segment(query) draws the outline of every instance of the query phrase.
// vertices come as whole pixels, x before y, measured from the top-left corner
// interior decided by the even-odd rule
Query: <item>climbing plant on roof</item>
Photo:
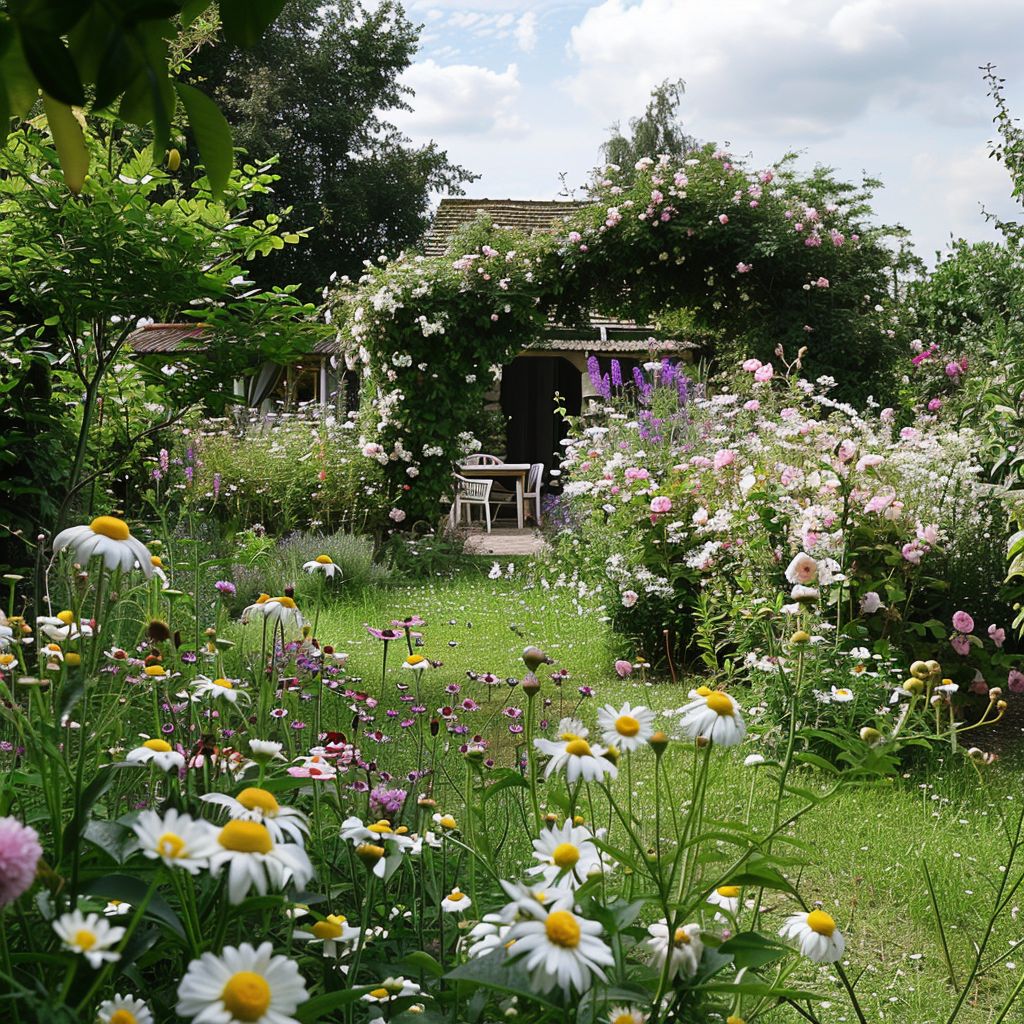
[[[540,331],[551,314],[567,324],[583,321],[589,312],[625,314],[647,322],[665,312],[686,308],[695,322],[717,333],[725,353],[770,359],[781,345],[793,356],[801,349],[808,374],[838,377],[847,397],[866,397],[868,387],[881,398],[894,351],[886,306],[893,255],[884,243],[889,231],[870,224],[871,180],[857,186],[836,180],[827,169],[799,175],[790,156],[771,168],[755,170],[710,145],[686,160],[644,159],[630,173],[631,183],[612,165],[592,187],[591,202],[550,233],[527,237],[480,221],[454,238],[446,256],[427,258],[410,253],[390,262],[369,263],[358,282],[342,281],[332,305],[348,361],[364,373],[366,453],[388,467],[395,523],[437,519],[470,410],[478,409],[502,365]]]

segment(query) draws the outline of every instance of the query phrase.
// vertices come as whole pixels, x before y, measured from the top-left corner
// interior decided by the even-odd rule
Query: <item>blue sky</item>
[[[1002,215],[1014,214],[1005,172],[987,156],[993,110],[977,66],[996,63],[1014,109],[1024,115],[1024,6],[1019,0],[727,0],[605,0],[600,3],[493,0],[408,0],[408,14],[423,27],[420,51],[404,79],[416,92],[412,112],[398,118],[399,126],[416,141],[437,140],[455,159],[483,176],[467,190],[472,197],[553,198],[559,193],[561,172],[572,187],[584,184],[610,125],[641,112],[652,88],[666,78],[684,78],[687,89],[681,112],[691,134],[718,142],[766,167],[787,151],[798,150],[805,165],[824,163],[850,179],[865,171],[885,183],[875,202],[880,221],[902,223],[911,230],[919,254],[928,259],[953,235],[976,239],[994,236],[979,212],[979,202]]]

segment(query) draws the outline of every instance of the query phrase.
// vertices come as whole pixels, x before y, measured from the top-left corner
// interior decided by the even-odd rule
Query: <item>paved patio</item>
[[[547,547],[547,543],[540,531],[532,528],[518,529],[514,527],[494,527],[489,535],[485,530],[473,527],[465,536],[464,553],[478,555],[520,556],[541,554]]]

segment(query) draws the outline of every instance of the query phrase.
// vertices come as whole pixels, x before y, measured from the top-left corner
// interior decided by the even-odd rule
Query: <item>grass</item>
[[[792,835],[815,851],[799,872],[800,892],[832,913],[848,940],[846,964],[869,1023],[944,1024],[955,1002],[922,870],[928,864],[942,910],[955,972],[962,979],[973,954],[972,940],[981,934],[1008,849],[1000,814],[1015,815],[1021,798],[1013,767],[996,765],[983,786],[969,767],[939,762],[894,780],[845,791],[801,820]],[[441,702],[452,701],[444,687],[457,683],[488,710],[516,700],[506,686],[496,687],[490,706],[481,685],[467,680],[466,672],[492,672],[502,677],[522,675],[521,652],[526,643],[537,643],[571,674],[560,692],[545,680],[546,714],[552,718],[580,703],[581,715],[591,720],[600,703],[630,701],[665,711],[684,703],[689,684],[617,678],[611,665],[623,653],[592,599],[574,582],[534,579],[524,562],[499,579],[487,579],[486,568],[472,563],[460,574],[363,592],[336,601],[321,611],[319,634],[350,652],[349,669],[373,693],[380,682],[382,644],[365,633],[364,623],[380,626],[416,613],[425,619],[423,654],[445,663],[423,680],[424,691]],[[756,747],[745,745],[737,750],[715,752],[710,809],[723,819],[749,818],[754,825],[763,815],[770,786],[742,761]],[[990,1024],[1024,969],[1024,948],[1019,967],[1012,954],[988,972],[971,993],[957,1020],[969,1024]],[[824,1024],[855,1021],[833,969],[809,965],[799,981],[829,995],[816,1011]],[[1007,953],[1020,931],[1008,913],[992,940],[986,962]],[[634,803],[652,823],[650,779],[638,770],[634,779]],[[673,777],[685,784],[692,754],[679,743],[667,752]],[[770,925],[795,908],[787,899],[772,895],[764,900]],[[794,1010],[779,1010],[761,1022],[799,1021]],[[596,697],[581,702],[575,688],[592,686]],[[807,772],[800,784],[814,788],[821,777]],[[512,757],[513,743],[494,755]],[[1021,1019],[1017,1007],[1006,1020]],[[395,650],[393,667],[404,653]]]

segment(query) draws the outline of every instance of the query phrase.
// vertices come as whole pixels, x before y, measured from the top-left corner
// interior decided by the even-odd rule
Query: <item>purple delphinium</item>
[[[611,359],[611,383],[613,387],[621,389],[623,385],[622,368],[619,359]]]

